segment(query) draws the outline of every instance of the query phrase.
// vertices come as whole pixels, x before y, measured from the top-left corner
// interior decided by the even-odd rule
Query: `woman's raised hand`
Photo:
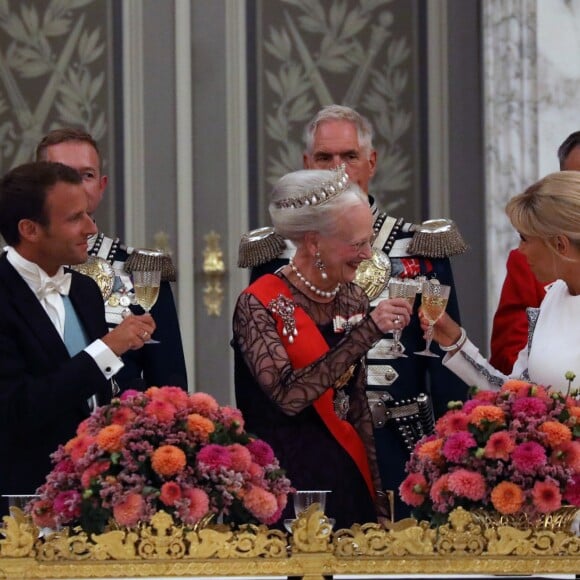
[[[396,329],[401,329],[405,327],[409,324],[412,313],[412,308],[407,300],[400,298],[384,299],[377,305],[371,313],[371,317],[379,329],[384,333],[390,332]]]
[[[461,328],[447,313],[443,313],[439,319],[435,323],[433,327],[433,339],[442,346],[449,346],[456,343],[461,335]],[[420,308],[419,311],[419,317],[422,330],[426,333],[429,326],[429,321]]]

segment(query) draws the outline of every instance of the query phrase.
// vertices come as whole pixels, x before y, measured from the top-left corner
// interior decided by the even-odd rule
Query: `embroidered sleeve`
[[[274,317],[256,298],[249,294],[242,294],[237,303],[233,323],[234,344],[240,351],[248,367],[264,392],[286,413],[290,415],[297,414],[312,403],[327,389],[332,387],[335,383],[352,364],[358,361],[375,342],[380,339],[381,335],[373,321],[368,316],[368,303],[364,319],[343,336],[339,343],[327,353],[310,365],[301,369],[294,370],[288,358],[286,351],[278,334]],[[294,340],[300,340],[299,334]]]

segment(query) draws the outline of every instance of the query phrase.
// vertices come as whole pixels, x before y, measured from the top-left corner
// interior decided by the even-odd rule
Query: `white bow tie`
[[[68,295],[70,290],[71,280],[71,272],[59,274],[50,278],[45,279],[37,291],[37,297],[41,300],[45,299],[49,295],[53,293],[57,293],[61,295]]]

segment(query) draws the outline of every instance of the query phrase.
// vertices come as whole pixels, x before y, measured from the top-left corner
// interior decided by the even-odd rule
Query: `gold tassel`
[[[449,219],[434,219],[425,221],[419,225],[413,225],[410,230],[415,232],[407,251],[411,255],[418,255],[433,258],[443,258],[461,254],[465,252],[469,247],[463,239],[458,229],[453,221]]]
[[[238,267],[245,268],[251,268],[268,262],[278,257],[286,247],[286,243],[283,237],[276,233],[273,227],[262,227],[243,234],[239,246]]]

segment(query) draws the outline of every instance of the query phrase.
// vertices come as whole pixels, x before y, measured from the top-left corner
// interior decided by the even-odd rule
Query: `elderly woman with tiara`
[[[537,279],[546,284],[552,281],[539,308],[528,308],[528,344],[521,350],[510,375],[503,374],[490,365],[466,336],[465,331],[445,313],[434,326],[434,338],[447,353],[443,362],[447,366],[468,384],[484,389],[498,390],[507,378],[519,378],[567,392],[571,375],[580,376],[580,171],[563,171],[548,175],[508,202],[506,213],[520,237],[519,248]],[[428,322],[422,318],[422,326],[425,330]]]
[[[269,210],[275,231],[297,245],[294,258],[276,273],[263,275],[240,295],[234,312],[232,342],[235,352],[235,383],[237,404],[244,414],[247,429],[269,443],[296,489],[330,490],[326,503],[326,514],[336,519],[337,528],[377,520],[384,512],[373,437],[372,423],[365,393],[364,354],[387,332],[404,327],[410,322],[411,308],[405,299],[384,300],[369,314],[369,302],[363,290],[353,283],[358,265],[370,257],[373,238],[373,220],[366,196],[350,181],[342,168],[333,171],[303,170],[284,175],[273,189]]]

